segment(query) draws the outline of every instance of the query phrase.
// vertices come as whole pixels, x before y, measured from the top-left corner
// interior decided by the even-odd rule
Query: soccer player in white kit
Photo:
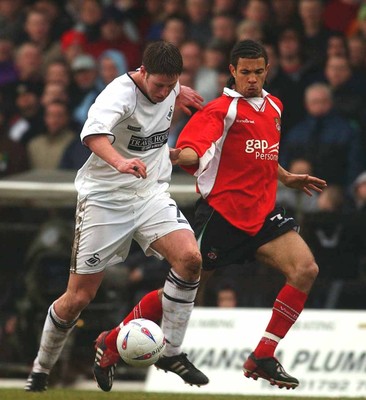
[[[50,306],[45,322],[38,353],[25,387],[27,391],[46,391],[49,374],[60,355],[63,347],[81,312],[94,298],[103,278],[105,268],[126,259],[133,239],[137,241],[146,254],[164,258],[170,263],[171,267],[164,286],[162,328],[167,340],[164,366],[176,373],[169,365],[178,363],[181,377],[188,383],[200,385],[208,383],[208,378],[191,363],[181,349],[199,283],[201,264],[201,256],[191,227],[168,192],[172,169],[167,139],[176,101],[187,111],[187,107],[201,108],[203,99],[192,89],[180,86],[178,81],[183,65],[179,50],[171,44],[161,41],[150,44],[145,50],[141,67],[135,72],[122,75],[107,86],[92,105],[81,133],[81,140],[92,150],[92,154],[77,174],[75,183],[78,193],[75,227],[75,234],[68,285],[66,291]],[[94,374],[99,386],[106,392],[112,388],[115,364],[103,369],[103,358],[109,358],[112,354],[103,353],[103,342],[98,347]]]

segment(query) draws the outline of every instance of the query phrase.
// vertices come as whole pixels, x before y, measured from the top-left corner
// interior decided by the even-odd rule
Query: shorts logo
[[[86,259],[85,264],[89,266],[89,267],[93,267],[98,265],[99,264],[101,260],[100,261],[99,253],[95,253],[94,255],[87,260]]]
[[[217,250],[213,248],[211,248],[211,250],[207,253],[207,257],[211,260],[216,260],[218,257]]]

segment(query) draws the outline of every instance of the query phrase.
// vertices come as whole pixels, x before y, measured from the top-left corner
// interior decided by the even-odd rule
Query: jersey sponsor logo
[[[99,253],[94,253],[93,256],[86,260],[85,263],[87,265],[90,267],[92,267],[97,266],[100,262],[101,261],[99,255]]]
[[[166,131],[154,133],[147,137],[141,137],[133,135],[131,136],[130,141],[128,145],[128,149],[138,151],[145,151],[162,147],[167,142],[169,133],[169,128]]]
[[[255,124],[255,121],[254,120],[250,120],[247,118],[245,119],[238,119],[237,118],[236,123],[249,124]]]
[[[137,127],[129,125],[128,124],[127,129],[135,132],[140,132],[142,128],[141,127]]]
[[[279,142],[276,143],[270,146],[267,140],[253,139],[248,139],[246,142],[245,151],[246,153],[255,155],[255,159],[266,160],[271,160],[278,161]]]

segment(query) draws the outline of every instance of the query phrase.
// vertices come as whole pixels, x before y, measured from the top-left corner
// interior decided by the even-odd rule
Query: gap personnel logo
[[[167,142],[169,133],[169,128],[166,131],[154,133],[147,137],[141,137],[133,135],[131,136],[130,141],[128,145],[128,149],[138,151],[145,151],[162,147]]]
[[[86,259],[85,264],[89,266],[89,267],[93,267],[98,265],[99,264],[101,260],[100,261],[99,253],[95,253],[94,255],[87,260]]]
[[[246,141],[245,152],[249,154],[254,153],[255,159],[266,160],[271,160],[278,161],[279,142],[276,143],[269,147],[269,143],[265,140],[254,139],[250,139]]]

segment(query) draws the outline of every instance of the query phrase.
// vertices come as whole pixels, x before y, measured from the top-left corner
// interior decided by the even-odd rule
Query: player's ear
[[[235,78],[236,76],[236,71],[235,67],[231,64],[229,65],[229,69],[231,73],[231,75]]]

